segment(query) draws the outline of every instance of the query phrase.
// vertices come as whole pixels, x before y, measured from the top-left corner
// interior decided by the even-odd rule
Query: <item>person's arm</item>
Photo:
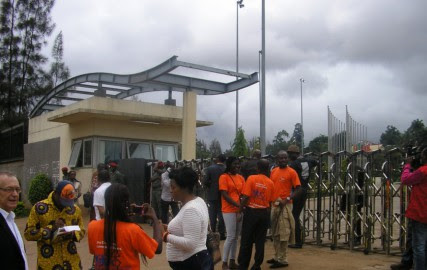
[[[221,194],[227,202],[236,207],[240,208],[240,204],[232,199],[229,195],[227,191],[225,190],[220,190]]]
[[[104,214],[105,210],[103,206],[97,205],[96,206],[100,215],[101,220],[102,219],[104,218]]]
[[[27,241],[41,241],[51,245],[54,233],[57,229],[56,222],[54,224],[50,223],[50,224],[42,228],[40,226],[40,221],[39,216],[36,212],[36,208],[41,209],[42,206],[46,207],[46,205],[40,205],[37,202],[32,208],[30,212],[24,232],[24,236]]]
[[[152,220],[153,230],[153,238],[157,243],[158,245],[155,254],[161,254],[162,252],[162,241],[163,227],[161,223],[158,219],[154,210],[149,204],[145,203],[143,206],[144,212],[143,216],[145,216],[151,219]]]
[[[205,172],[205,174],[203,178],[203,185],[206,187],[210,187],[212,183],[210,170],[208,167]]]
[[[200,229],[202,225],[202,218],[199,212],[193,208],[185,210],[182,216],[181,224],[183,228],[183,236],[179,236],[171,234],[168,234],[165,238],[166,242],[170,243],[181,249],[185,251],[189,251],[199,244],[199,242],[202,237],[202,230]]]
[[[243,212],[244,207],[247,206],[249,199],[250,198],[246,195],[242,194],[241,198],[240,211],[241,212]]]
[[[401,180],[404,185],[414,185],[422,182],[424,175],[420,170],[417,170],[413,172],[411,172],[411,168],[412,169],[410,164],[405,164],[403,170],[401,177]]]

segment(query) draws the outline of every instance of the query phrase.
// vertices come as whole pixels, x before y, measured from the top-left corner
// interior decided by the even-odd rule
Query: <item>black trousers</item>
[[[163,224],[168,224],[169,221],[168,216],[169,211],[169,207],[170,205],[172,209],[172,213],[174,217],[178,214],[179,210],[179,208],[177,202],[171,201],[167,201],[161,200],[161,213],[162,211],[161,219]]]
[[[301,213],[305,205],[305,203],[307,199],[307,188],[305,187],[301,187],[302,191],[299,197],[300,198],[295,198],[293,201],[293,207],[292,212],[295,222],[295,241],[296,245],[303,245],[303,241],[301,225],[300,218]]]
[[[221,235],[225,235],[225,227],[224,220],[222,214],[221,204],[221,200],[209,200],[208,203],[208,209],[210,222],[212,231],[216,232],[217,221],[218,219],[218,231]]]
[[[242,227],[240,248],[238,258],[239,269],[248,269],[252,252],[252,247],[255,243],[255,258],[254,256],[255,263],[255,267],[259,267],[262,265],[264,258],[264,251],[267,229],[269,225],[270,215],[270,210],[267,208],[262,209],[258,209],[247,207],[244,212],[243,219]]]
[[[169,263],[170,267],[174,270],[212,270],[214,269],[214,265],[211,257],[207,250],[203,250],[193,255],[187,259],[183,261],[173,261],[175,262],[169,261]]]

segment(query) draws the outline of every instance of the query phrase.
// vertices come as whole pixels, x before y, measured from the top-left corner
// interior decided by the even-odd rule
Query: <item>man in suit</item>
[[[216,158],[216,163],[212,165],[207,168],[203,183],[206,191],[206,196],[209,214],[211,229],[216,232],[217,217],[218,217],[219,223],[218,230],[223,241],[226,237],[225,236],[225,227],[221,209],[221,196],[219,190],[219,179],[220,175],[224,173],[225,169],[224,163],[226,159],[225,155],[221,154]]]
[[[18,228],[14,221],[15,215],[13,211],[16,208],[19,201],[19,195],[21,191],[19,183],[17,179],[13,174],[6,172],[0,172],[0,251],[0,260],[2,265],[1,268],[4,269],[28,270],[28,265],[25,252],[24,244]]]

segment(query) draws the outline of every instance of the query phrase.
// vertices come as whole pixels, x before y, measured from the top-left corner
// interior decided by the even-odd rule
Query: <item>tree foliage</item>
[[[237,157],[244,156],[248,156],[248,144],[245,138],[244,131],[242,128],[243,127],[239,127],[231,149],[233,153],[233,155]]]
[[[200,159],[203,158],[203,159],[210,158],[210,152],[206,144],[203,140],[196,139],[196,158]]]
[[[282,130],[277,133],[277,135],[273,138],[273,142],[266,145],[266,153],[272,155],[276,155],[278,151],[283,150],[287,150],[289,143],[286,139],[289,137],[289,133],[287,131],[283,130]]]
[[[39,173],[31,180],[30,184],[29,193],[29,197],[28,195],[29,200],[33,205],[39,201],[46,199],[50,193],[53,189],[52,184],[47,175],[43,174],[44,173]]]
[[[309,143],[308,147],[307,152],[320,153],[326,152],[328,149],[328,138],[326,135],[322,135],[322,134],[312,139]]]
[[[50,70],[49,72],[51,79],[51,83],[52,87],[56,87],[60,82],[64,81],[69,78],[70,74],[69,68],[66,66],[63,60],[63,36],[62,31],[56,36],[52,50],[52,57],[54,60],[51,64]]]
[[[254,150],[259,149],[260,149],[260,137],[251,137],[253,138],[248,141],[248,148],[249,154],[253,153]]]
[[[0,27],[0,128],[12,126],[23,121],[27,116],[37,98],[46,92],[48,82],[46,72],[41,68],[48,59],[41,52],[47,38],[52,32],[54,25],[51,19],[50,12],[54,4],[54,0],[36,0],[32,1],[24,0],[5,0],[1,2]]]
[[[395,127],[392,125],[388,125],[385,131],[385,132],[382,133],[380,139],[380,143],[387,146],[391,145],[396,146],[400,146],[402,135],[400,131]]]
[[[413,120],[411,124],[407,130],[406,130],[402,136],[402,146],[418,146],[427,145],[427,128],[424,124],[422,120],[418,119],[414,120]]]
[[[222,154],[222,151],[221,146],[219,142],[215,137],[211,142],[209,146],[209,150],[212,158],[216,157],[221,154]]]

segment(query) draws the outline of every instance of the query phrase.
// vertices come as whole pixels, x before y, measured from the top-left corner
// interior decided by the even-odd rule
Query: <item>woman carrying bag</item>
[[[165,231],[163,235],[163,241],[167,243],[166,248],[167,259],[171,268],[175,270],[213,270],[214,266],[210,255],[207,250],[206,243],[206,239],[208,230],[209,216],[207,206],[203,199],[194,195],[193,191],[194,187],[198,180],[198,176],[196,172],[187,166],[179,169],[171,171],[169,175],[170,179],[171,193],[174,200],[182,202],[182,206],[178,214],[170,221],[168,225],[164,224]]]
[[[226,168],[224,174],[221,175],[219,179],[219,189],[221,193],[222,206],[222,210],[227,236],[224,244],[222,258],[223,262],[222,269],[237,269],[239,268],[235,261],[236,261],[236,254],[238,237],[241,231],[242,219],[240,211],[240,197],[244,184],[244,178],[238,173],[240,169],[240,162],[237,157],[229,156],[226,161]]]

